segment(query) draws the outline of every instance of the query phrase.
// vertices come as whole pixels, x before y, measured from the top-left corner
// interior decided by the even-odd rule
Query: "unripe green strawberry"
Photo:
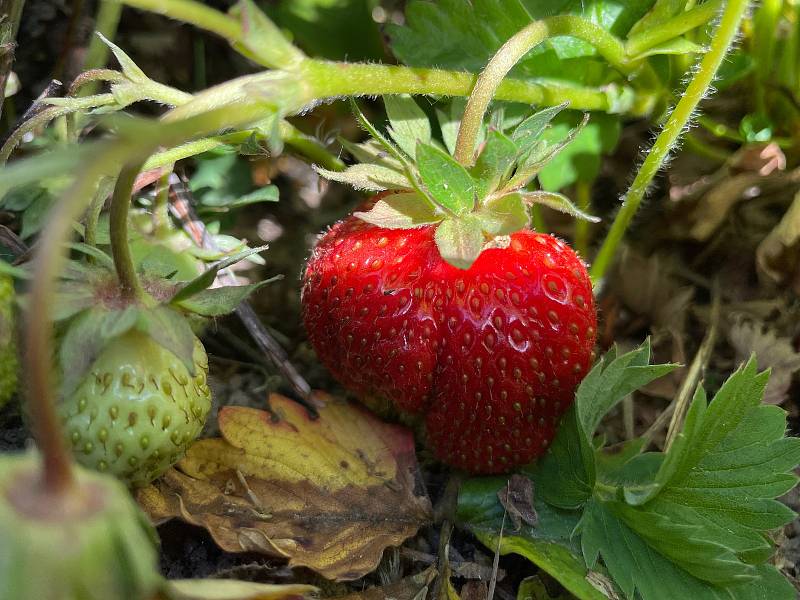
[[[60,406],[65,431],[71,443],[77,460],[83,465],[113,474],[132,486],[143,486],[160,475],[180,458],[202,429],[211,404],[211,396],[207,381],[208,364],[206,352],[196,337],[193,357],[195,372],[193,377],[177,356],[140,331],[132,330],[110,341],[75,390]]]
[[[17,386],[18,366],[18,360],[16,340],[14,333],[14,316],[13,312],[14,292],[13,281],[11,277],[0,273],[0,407],[6,404],[16,390]]]

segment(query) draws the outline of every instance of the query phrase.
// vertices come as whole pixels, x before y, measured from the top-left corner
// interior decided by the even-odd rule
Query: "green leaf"
[[[468,215],[458,219],[451,218],[445,219],[436,229],[435,238],[436,244],[440,254],[445,261],[460,269],[468,269],[481,253],[484,243],[484,238],[480,221],[472,215]]]
[[[536,142],[540,141],[543,133],[552,120],[569,105],[568,101],[559,105],[543,109],[535,113],[523,121],[517,126],[512,134],[512,139],[519,148],[521,154],[528,153]]]
[[[231,209],[253,204],[264,202],[277,202],[279,199],[279,190],[277,186],[273,185],[269,185],[259,188],[249,193],[242,195],[237,198],[224,198],[208,195],[204,196],[202,203],[202,207],[207,207]]]
[[[216,317],[228,314],[235,310],[241,302],[254,292],[265,285],[281,278],[274,277],[252,284],[237,286],[227,286],[203,290],[184,300],[173,303],[186,310],[207,317]]]
[[[391,137],[403,151],[413,159],[416,156],[417,143],[430,144],[431,140],[431,127],[427,116],[417,104],[410,95],[384,95],[384,102],[390,126],[388,131]]]
[[[331,171],[317,166],[313,167],[321,176],[329,180],[348,184],[357,190],[376,191],[403,189],[409,190],[414,188],[404,174],[393,169],[376,164],[366,164],[360,163],[349,167],[344,171]]]
[[[582,211],[577,207],[565,196],[559,193],[543,191],[535,191],[522,193],[521,197],[528,205],[538,204],[543,205],[573,217],[594,223],[600,222],[599,218]]]
[[[677,15],[685,9],[688,0],[656,0],[653,6],[630,30],[629,35],[634,35],[647,30],[656,28],[660,24]]]
[[[503,43],[534,20],[560,14],[579,15],[618,37],[624,37],[628,31],[652,6],[654,0],[553,0],[546,2],[539,0],[450,0],[422,1],[415,0],[407,3],[404,26],[390,25],[388,31],[393,52],[405,64],[418,67],[433,67],[480,72]],[[592,45],[569,36],[560,36],[548,40],[526,55],[511,72],[513,76],[528,79],[545,78],[589,85],[602,85],[621,76],[596,57],[596,51]]]
[[[458,132],[466,104],[466,98],[453,98],[450,103],[447,111],[437,108],[436,112],[443,140],[448,151],[452,155],[454,155]],[[483,140],[479,138],[477,141],[479,143]],[[484,132],[481,127],[481,134]]]
[[[358,144],[353,143],[345,139],[341,138],[339,140],[344,149],[348,152],[360,163],[375,164],[399,171],[403,171],[403,165],[389,154],[385,148],[378,142],[371,139],[365,142]]]
[[[558,191],[577,181],[592,182],[599,172],[602,155],[611,151],[616,147],[621,130],[620,120],[613,116],[600,113],[594,113],[589,123],[579,131],[563,150],[560,147],[558,153],[549,154],[546,160],[547,164],[537,173],[543,189],[550,191]],[[574,126],[576,120],[574,115],[563,113],[554,120],[553,125],[542,135],[549,145],[569,137],[569,132]]]
[[[592,437],[602,418],[627,395],[650,382],[676,369],[678,364],[650,365],[650,343],[649,338],[639,348],[617,357],[616,351],[608,353],[595,365],[580,384],[576,393],[576,406],[580,424],[588,439]]]
[[[487,201],[476,215],[480,220],[483,231],[493,236],[507,235],[526,228],[529,224],[530,219],[526,205],[520,193],[512,193]]]
[[[511,139],[499,131],[493,129],[487,135],[485,144],[474,166],[470,171],[476,182],[476,193],[479,198],[496,190],[501,181],[506,179],[519,153],[517,146]]]
[[[262,246],[254,248],[249,248],[226,258],[211,266],[204,272],[180,288],[170,300],[171,304],[181,302],[189,298],[212,285],[219,271],[255,254],[262,252],[268,246]]]
[[[160,345],[177,356],[186,367],[190,374],[194,377],[195,371],[193,356],[195,337],[189,324],[185,317],[171,307],[162,305],[152,309],[140,310],[136,326],[137,330],[149,336]]]
[[[86,375],[109,341],[116,337],[125,333],[135,326],[139,315],[138,309],[131,307],[121,310],[109,310],[99,307],[92,307],[79,314],[69,325],[59,347],[59,362],[62,378],[61,391],[64,396],[69,395]]]
[[[575,509],[581,507],[591,496],[595,485],[596,473],[593,449],[589,443],[578,422],[576,409],[574,404],[563,418],[549,452],[536,463],[522,470],[534,480],[537,494],[548,503],[561,509]]]
[[[476,196],[476,189],[475,182],[465,168],[450,155],[434,146],[420,143],[416,152],[417,165],[422,182],[433,199],[440,205],[456,215],[462,215],[474,207]]]
[[[95,258],[99,263],[109,269],[113,269],[114,265],[112,257],[105,252],[93,246],[83,243],[78,242],[76,243],[68,243],[67,247],[88,256]]]
[[[500,554],[515,553],[525,557],[551,575],[573,594],[584,600],[603,600],[607,598],[587,580],[587,572],[577,548],[572,541],[573,532],[578,522],[579,512],[560,510],[551,506],[538,497],[534,489],[534,508],[539,518],[535,527],[523,523],[519,531],[511,529],[510,520],[506,519],[504,532],[500,542]],[[494,552],[498,546],[498,541],[504,510],[498,500],[497,492],[507,485],[507,480],[500,477],[470,479],[464,482],[459,490],[457,520],[472,531],[490,551]]]
[[[408,193],[404,194],[392,194],[380,200],[368,212],[355,212],[354,216],[374,225],[390,229],[405,229],[419,227],[441,221],[443,217],[428,200],[415,193]]]
[[[761,565],[755,569],[755,579],[749,583],[731,586],[719,587],[703,582],[677,566],[652,548],[613,513],[606,504],[593,499],[587,506],[580,523],[581,544],[586,564],[591,569],[596,565],[598,557],[602,557],[604,563],[627,599],[634,599],[634,590],[645,600],[675,600],[679,598],[690,598],[694,600],[788,600],[796,597],[794,589],[771,565]]]
[[[702,46],[682,37],[680,37],[652,47],[637,55],[631,58],[631,60],[640,60],[649,56],[662,55],[686,55],[703,53],[707,50]]]

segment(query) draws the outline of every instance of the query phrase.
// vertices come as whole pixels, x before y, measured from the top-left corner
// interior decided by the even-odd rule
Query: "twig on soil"
[[[248,302],[244,300],[235,311],[258,346],[280,372],[296,393],[304,407],[314,416],[318,414],[311,398],[311,388],[291,363],[285,351],[266,329]],[[204,248],[219,250],[203,224],[194,211],[190,192],[179,177],[174,173],[169,177],[170,189],[170,211],[181,223],[184,229],[196,244]],[[219,275],[222,281],[229,285],[237,283],[234,274],[228,269],[223,269]]]

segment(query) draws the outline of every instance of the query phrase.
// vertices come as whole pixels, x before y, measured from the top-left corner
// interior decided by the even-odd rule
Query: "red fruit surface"
[[[304,319],[309,338],[319,357],[341,383],[357,393],[384,395],[406,413],[424,413],[429,444],[442,461],[473,473],[499,473],[530,462],[546,451],[555,434],[560,419],[573,401],[575,388],[589,369],[597,328],[591,283],[584,264],[566,244],[552,236],[525,230],[513,234],[508,248],[485,249],[469,270],[460,270],[443,261],[434,242],[434,226],[398,230],[383,229],[351,216],[330,229],[315,248],[305,271],[302,298]]]

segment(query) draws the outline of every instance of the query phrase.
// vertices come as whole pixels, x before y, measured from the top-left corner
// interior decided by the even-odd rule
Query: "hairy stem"
[[[630,187],[623,198],[623,203],[602,245],[591,269],[592,280],[596,283],[604,276],[629,225],[639,207],[649,185],[661,167],[689,121],[699,102],[708,92],[715,75],[735,37],[742,19],[748,6],[748,0],[729,0],[726,6],[708,51],[700,62],[698,69],[649,152]]]
[[[129,163],[121,171],[113,193],[109,215],[109,228],[111,247],[114,263],[120,286],[124,295],[129,298],[145,298],[145,292],[138,278],[128,242],[128,217],[133,188],[136,178],[142,167],[142,163]]]
[[[492,99],[496,96],[503,81],[513,66],[532,49],[550,37],[561,35],[568,35],[582,39],[593,44],[600,54],[611,64],[624,72],[627,68],[624,47],[618,39],[601,28],[579,17],[569,16],[559,16],[533,22],[511,37],[494,55],[480,75],[470,96],[459,128],[454,157],[458,161],[468,167],[474,163],[474,151],[476,142],[485,113]]]

